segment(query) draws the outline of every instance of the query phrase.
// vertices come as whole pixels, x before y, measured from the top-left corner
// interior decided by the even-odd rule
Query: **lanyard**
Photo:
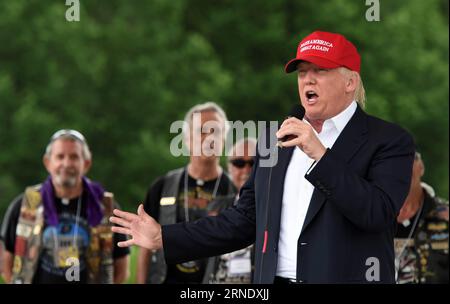
[[[76,248],[77,246],[76,242],[78,231],[79,225],[79,221],[81,210],[81,206],[82,202],[81,197],[83,195],[80,195],[77,201],[77,207],[75,223],[74,229],[74,233],[72,243],[72,248]],[[59,242],[58,231],[58,227],[52,231],[54,232],[53,235],[55,246],[55,252],[58,252],[59,248]]]

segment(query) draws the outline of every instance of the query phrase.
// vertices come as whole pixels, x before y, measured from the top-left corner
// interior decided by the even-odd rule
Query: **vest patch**
[[[163,206],[171,205],[175,204],[176,200],[176,198],[174,197],[162,197],[160,200],[160,205]]]

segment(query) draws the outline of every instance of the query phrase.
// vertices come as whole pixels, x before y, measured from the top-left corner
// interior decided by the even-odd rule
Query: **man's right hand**
[[[112,226],[112,232],[124,234],[131,236],[131,239],[122,242],[118,242],[118,247],[128,247],[132,245],[136,245],[151,250],[161,249],[163,245],[162,240],[161,226],[151,217],[145,212],[142,204],[140,204],[137,211],[137,214],[126,212],[116,209],[112,212],[115,216],[110,217],[110,221],[120,226]]]

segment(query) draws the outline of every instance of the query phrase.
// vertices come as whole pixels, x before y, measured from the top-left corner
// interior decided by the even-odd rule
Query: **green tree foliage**
[[[277,120],[285,116],[292,104],[298,102],[296,76],[283,74],[283,66],[295,53],[298,42],[305,35],[317,29],[343,33],[356,44],[362,56],[362,74],[367,94],[367,112],[401,125],[414,135],[425,160],[427,168],[425,179],[443,196],[448,196],[448,3],[444,0],[412,1],[380,0],[380,22],[367,22],[365,1],[343,0],[307,1],[285,0],[276,1],[186,0],[172,1],[156,0],[122,1],[81,0],[81,22],[66,22],[65,17],[65,0],[0,0],[0,217],[12,198],[30,184],[37,183],[47,176],[40,160],[48,140],[55,129],[74,128],[85,134],[93,151],[94,161],[89,177],[101,182],[114,193],[125,209],[134,209],[155,177],[170,169],[186,164],[186,158],[174,158],[169,151],[169,141],[175,135],[169,133],[170,123],[183,118],[186,110],[196,103],[213,100],[225,107],[230,120]]]

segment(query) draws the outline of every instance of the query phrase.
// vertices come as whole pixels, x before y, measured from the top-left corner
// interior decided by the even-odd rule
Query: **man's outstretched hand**
[[[114,208],[113,214],[116,216],[110,216],[110,221],[120,226],[113,226],[111,231],[131,236],[131,239],[122,242],[118,242],[118,247],[128,247],[132,245],[136,245],[151,250],[156,250],[162,248],[162,239],[161,226],[150,216],[145,212],[142,204],[140,204],[136,214],[125,212]]]

